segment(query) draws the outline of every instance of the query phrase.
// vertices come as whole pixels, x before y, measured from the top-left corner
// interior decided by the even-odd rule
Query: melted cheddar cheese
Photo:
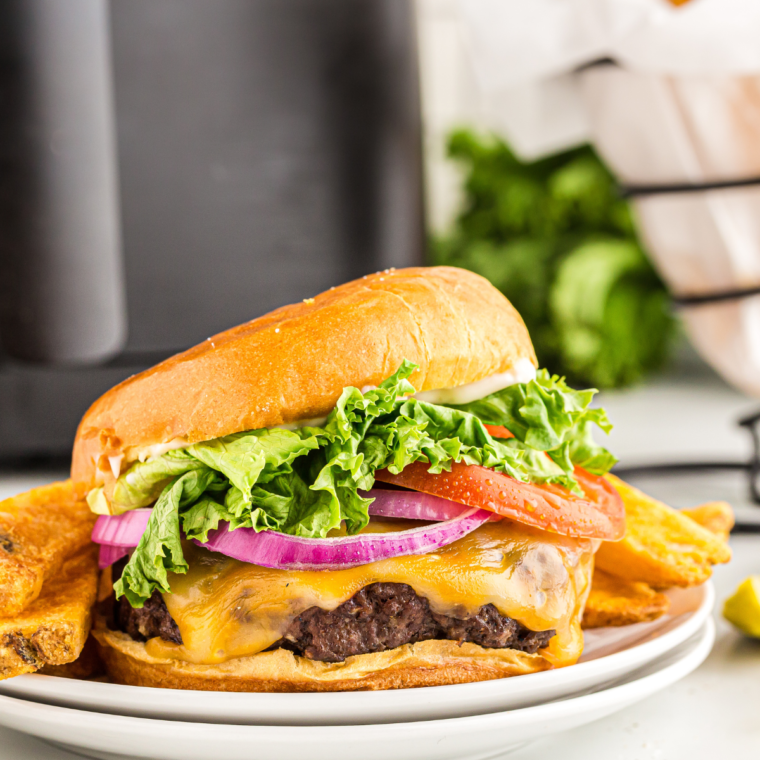
[[[541,653],[554,666],[572,665],[582,653],[580,617],[589,587],[595,542],[541,531],[506,520],[487,523],[467,536],[439,550],[427,554],[399,557],[340,571],[296,571],[269,569],[240,562],[189,544],[184,547],[190,567],[187,575],[170,575],[172,593],[163,597],[184,638],[181,646],[154,637],[145,645],[152,656],[176,658],[196,663],[212,664],[259,653],[280,639],[293,618],[313,606],[332,610],[369,584],[380,581],[410,584],[419,595],[427,598],[434,612],[462,616],[475,613],[480,607],[491,602],[501,614],[515,619],[531,630],[556,629],[557,634]],[[408,529],[410,522],[371,524],[369,531]]]

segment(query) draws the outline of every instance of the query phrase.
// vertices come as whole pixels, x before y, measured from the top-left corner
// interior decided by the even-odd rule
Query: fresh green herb
[[[356,533],[368,524],[370,500],[358,492],[373,488],[375,470],[386,468],[396,474],[415,461],[426,462],[432,474],[451,469],[453,462],[490,467],[523,482],[556,483],[582,495],[572,471],[579,464],[596,473],[606,472],[616,460],[590,438],[590,427],[597,425],[606,432],[611,428],[603,410],[588,408],[595,391],[574,391],[561,379],[541,370],[532,382],[511,386],[480,401],[456,407],[431,404],[408,397],[416,392],[408,379],[417,366],[407,361],[377,388],[364,393],[353,387],[345,389],[323,428],[308,427],[295,431],[276,429],[248,431],[192,446],[133,466],[117,481],[112,508],[116,512],[157,501],[145,532],[115,588],[118,597],[125,594],[131,605],[139,608],[154,591],[169,592],[167,572],[187,572],[180,541],[182,532],[190,539],[204,540],[224,520],[234,529],[242,527],[322,538],[345,522],[348,533]],[[514,440],[493,438],[483,423],[502,424],[515,434]],[[124,495],[126,504],[115,500]],[[178,462],[186,463],[181,473]]]
[[[524,318],[542,365],[569,377],[573,382],[606,388],[632,384],[664,363],[675,324],[668,310],[668,294],[640,247],[628,204],[617,194],[614,179],[591,147],[581,147],[532,162],[521,162],[501,140],[479,138],[467,131],[456,131],[449,140],[449,155],[465,168],[465,205],[450,236],[432,241],[433,263],[457,265],[483,275],[503,291]]]

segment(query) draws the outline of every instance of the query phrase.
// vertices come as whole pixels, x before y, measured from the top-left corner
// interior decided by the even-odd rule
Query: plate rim
[[[702,597],[697,608],[684,614],[686,618],[668,631],[623,650],[564,668],[529,674],[515,678],[409,689],[366,692],[280,693],[187,691],[78,680],[35,674],[0,682],[0,695],[79,710],[149,719],[227,725],[291,725],[292,715],[300,715],[299,726],[393,724],[402,720],[399,715],[407,714],[406,722],[452,719],[467,714],[474,715],[522,709],[521,699],[531,705],[562,699],[602,688],[662,657],[688,640],[710,615],[716,595],[711,581],[700,586]],[[214,699],[214,708],[204,722],[209,698]],[[331,715],[341,716],[333,721]]]
[[[683,653],[657,668],[655,661],[642,668],[643,675],[630,674],[623,682],[592,693],[518,709],[480,715],[408,723],[312,726],[227,725],[220,731],[220,724],[198,723],[97,713],[65,707],[30,702],[0,694],[0,725],[64,746],[98,749],[98,745],[85,742],[75,745],[46,735],[44,729],[52,723],[60,730],[74,718],[92,727],[97,722],[99,732],[121,735],[128,731],[149,738],[165,735],[170,731],[182,732],[185,737],[220,740],[219,750],[229,741],[236,742],[256,740],[282,744],[283,735],[303,741],[347,741],[361,732],[362,741],[373,735],[379,738],[389,731],[411,740],[429,731],[439,736],[460,737],[475,731],[485,731],[562,720],[582,713],[598,711],[601,718],[666,688],[697,669],[708,656],[715,640],[716,625],[709,617],[698,632],[685,642]],[[7,724],[18,717],[35,731]]]

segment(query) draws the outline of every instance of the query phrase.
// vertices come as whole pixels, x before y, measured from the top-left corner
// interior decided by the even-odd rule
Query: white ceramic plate
[[[17,677],[0,683],[0,694],[44,703],[118,715],[209,723],[256,725],[341,725],[402,722],[462,717],[525,707],[599,688],[667,653],[691,637],[709,617],[714,601],[713,587],[709,583],[697,588],[671,591],[671,612],[654,622],[586,632],[586,649],[580,663],[569,668],[486,682],[405,690],[367,692],[298,694],[270,694],[181,691],[145,688],[33,675]]]
[[[679,680],[700,665],[710,651],[714,638],[714,624],[710,618],[690,640],[620,681],[618,685],[598,692],[522,709],[454,719],[375,725],[331,726],[244,726],[157,720],[88,712],[0,696],[0,724],[32,735],[70,751],[101,760],[114,760],[131,757],[159,760],[205,760],[222,757],[226,760],[302,760],[305,756],[315,760],[421,760],[484,760],[500,756],[529,741],[592,722],[645,698]]]

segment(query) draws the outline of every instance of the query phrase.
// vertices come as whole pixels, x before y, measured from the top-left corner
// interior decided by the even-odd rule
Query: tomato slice
[[[515,437],[508,429],[502,426],[498,426],[494,425],[484,424],[484,426],[490,435],[496,438],[506,439]]]
[[[454,463],[451,472],[430,475],[427,463],[417,462],[407,466],[398,476],[384,469],[375,473],[375,478],[380,481],[443,497],[469,506],[483,508],[519,522],[563,535],[596,538],[613,541],[621,539],[625,532],[625,512],[622,500],[615,488],[606,480],[577,467],[573,472],[586,498],[580,497],[557,485],[524,483],[488,468]]]

